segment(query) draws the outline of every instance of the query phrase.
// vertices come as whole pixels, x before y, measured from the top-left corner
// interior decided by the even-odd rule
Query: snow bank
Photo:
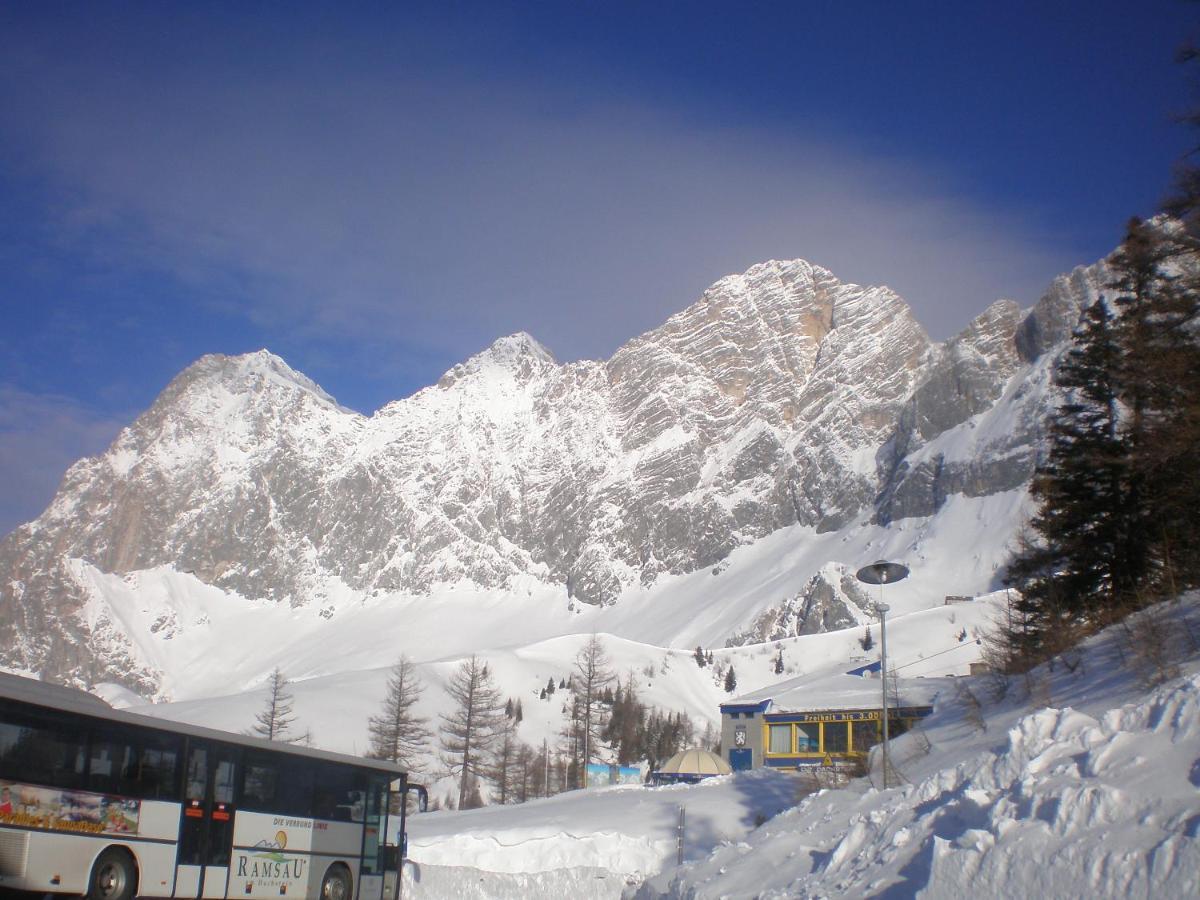
[[[988,711],[986,731],[970,727],[961,711],[944,710],[927,735],[929,753],[915,756],[911,737],[900,745],[911,784],[884,792],[859,784],[856,789],[821,792],[756,831],[744,843],[719,848],[708,858],[644,884],[637,897],[926,897],[1194,897],[1200,890],[1200,682],[1193,649],[1182,677],[1146,694],[1130,670],[1128,637],[1116,630],[1087,644],[1076,672],[1060,666],[1033,673],[1043,690],[1083,700],[1089,711],[1062,705],[1030,710],[1015,700]],[[1195,629],[1195,604],[1179,618],[1184,629]]]
[[[763,770],[709,779],[699,784],[662,787],[622,786],[573,792],[516,806],[494,806],[472,811],[430,813],[413,817],[409,822],[410,854],[420,872],[431,868],[436,874],[423,884],[415,876],[412,897],[447,897],[460,895],[440,892],[453,880],[447,869],[460,866],[471,870],[470,885],[494,883],[495,893],[480,896],[513,896],[506,891],[522,885],[522,897],[583,897],[620,896],[622,890],[676,862],[680,809],[684,810],[683,849],[684,859],[703,859],[717,843],[743,839],[757,825],[796,803],[796,779],[780,772]],[[564,881],[577,882],[582,874],[589,891],[561,893]],[[531,882],[509,877],[520,874],[544,876],[541,881]],[[543,882],[549,893],[533,890]]]

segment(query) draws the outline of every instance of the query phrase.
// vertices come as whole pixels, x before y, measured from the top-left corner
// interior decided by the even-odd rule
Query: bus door
[[[190,898],[222,898],[226,896],[233,833],[235,766],[235,752],[233,748],[193,739],[189,744],[187,764],[185,797],[182,809],[174,896]]]

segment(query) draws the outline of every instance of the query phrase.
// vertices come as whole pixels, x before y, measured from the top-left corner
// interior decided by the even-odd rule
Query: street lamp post
[[[881,669],[882,699],[881,706],[882,730],[883,788],[888,789],[889,749],[889,717],[887,687],[886,613],[891,609],[883,601],[883,584],[903,580],[909,573],[909,569],[902,564],[879,560],[858,570],[856,577],[860,582],[879,585],[880,598],[875,607],[880,619],[881,643]]]

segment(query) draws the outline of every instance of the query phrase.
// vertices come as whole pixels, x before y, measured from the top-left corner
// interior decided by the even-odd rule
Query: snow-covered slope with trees
[[[1200,882],[1200,627],[1196,596],[1185,603],[1163,604],[1097,636],[1058,659],[1023,676],[963,679],[922,730],[896,742],[904,784],[883,792],[863,783],[813,796],[749,834],[645,885],[636,896],[694,898],[753,896],[764,898],[841,896],[957,898],[1044,897],[1147,898],[1195,896]]]

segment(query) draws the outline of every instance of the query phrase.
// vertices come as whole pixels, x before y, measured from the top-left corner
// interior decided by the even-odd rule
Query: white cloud
[[[768,130],[724,128],[671,118],[654,109],[590,106],[503,84],[425,83],[336,71],[311,74],[290,70],[271,80],[207,69],[154,82],[111,71],[54,67],[30,54],[20,65],[19,89],[0,95],[10,130],[72,200],[62,222],[80,243],[121,265],[135,259],[224,292],[255,323],[288,332],[468,353],[501,334],[527,329],[563,358],[607,356],[617,345],[690,303],[712,280],[767,258],[808,257],[846,280],[889,284],[905,296],[936,338],[954,332],[1000,295],[1031,303],[1052,275],[1078,261],[1023,221],[973,206],[961,188],[915,166],[874,159],[818,136],[798,141]]]

